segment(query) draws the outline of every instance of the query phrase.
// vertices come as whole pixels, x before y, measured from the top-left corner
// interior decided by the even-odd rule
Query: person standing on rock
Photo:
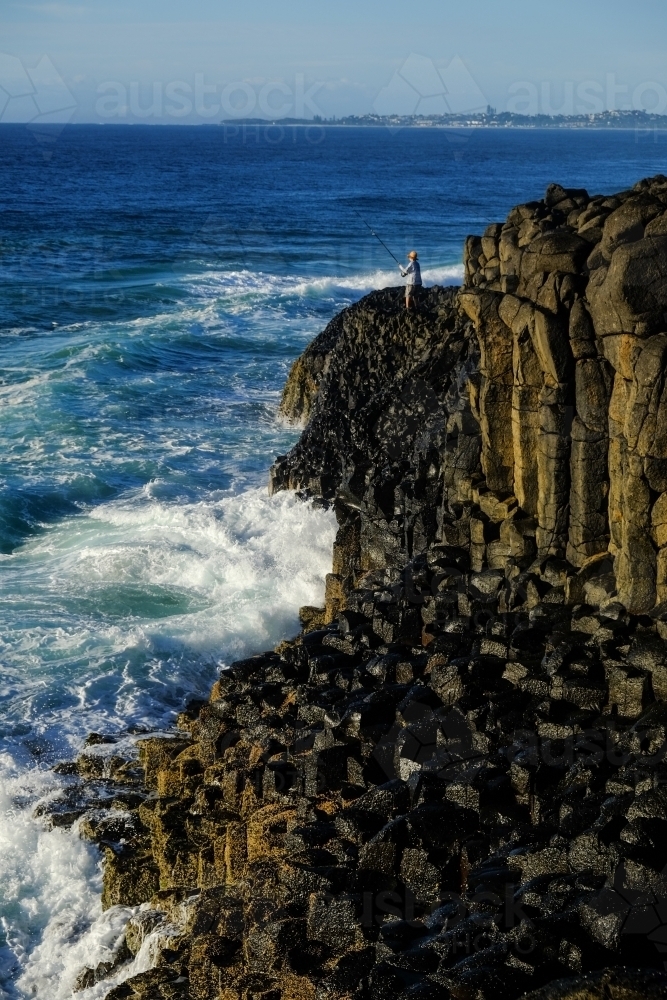
[[[421,271],[417,252],[413,250],[408,253],[408,258],[410,262],[406,268],[401,267],[401,275],[408,278],[405,295],[406,309],[409,309],[417,304],[417,296],[422,286]]]

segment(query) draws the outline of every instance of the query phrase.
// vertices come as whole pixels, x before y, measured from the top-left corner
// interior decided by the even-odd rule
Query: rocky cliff
[[[283,415],[307,422],[298,445],[272,467],[271,489],[294,489],[333,505],[339,524],[324,608],[303,608],[301,635],[223,672],[207,703],[193,706],[180,717],[180,736],[142,740],[138,762],[115,756],[113,737],[97,738],[72,767],[72,785],[53,814],[55,822],[73,821],[106,852],[104,904],[137,907],[111,963],[81,971],[80,987],[138,971],[136,955],[153,967],[113,987],[107,999],[284,1000],[511,1000],[635,1000],[667,996],[667,457],[662,396],[667,339],[667,179],[659,176],[611,199],[551,186],[543,201],[523,205],[466,243],[464,288],[426,290],[417,313],[405,313],[400,288],[376,292],[341,313],[295,364],[283,397]]]
[[[458,294],[432,290],[418,318],[402,321],[395,293],[377,293],[336,319],[338,334],[319,370],[319,391],[308,427],[296,448],[273,467],[273,488],[305,488],[311,492],[356,497],[361,537],[356,571],[383,568],[396,550],[399,564],[449,536],[467,537],[474,570],[503,569],[510,584],[529,568],[535,578],[559,579],[568,600],[619,604],[633,613],[647,613],[667,598],[667,402],[662,401],[667,341],[667,178],[656,177],[611,198],[551,185],[543,201],[515,207],[504,224],[491,224],[482,237],[469,237],[465,249],[465,284]],[[384,514],[376,502],[380,480],[386,495],[396,493]],[[424,532],[420,521],[441,510],[441,523]],[[378,530],[384,535],[381,545],[372,549]]]

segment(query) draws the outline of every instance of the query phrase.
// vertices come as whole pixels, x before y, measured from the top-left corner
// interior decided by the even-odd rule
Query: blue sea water
[[[291,362],[337,311],[373,288],[398,283],[398,269],[361,221],[371,222],[399,259],[418,248],[426,284],[460,281],[463,238],[504,217],[514,203],[540,197],[549,181],[609,193],[666,169],[667,137],[653,132],[473,131],[265,127],[73,127],[44,136],[17,125],[0,129],[0,997],[69,998],[80,967],[108,958],[129,914],[123,907],[101,914],[99,858],[71,832],[46,830],[31,814],[38,798],[57,794],[61,781],[49,768],[76,753],[88,731],[122,733],[130,743],[143,731],[169,727],[187,698],[205,694],[220,666],[296,632],[298,606],[321,601],[335,528],[332,516],[285,495],[269,498],[265,487],[270,461],[294,442],[299,432],[276,419],[280,392]],[[103,994],[95,988],[76,995],[88,1000]]]

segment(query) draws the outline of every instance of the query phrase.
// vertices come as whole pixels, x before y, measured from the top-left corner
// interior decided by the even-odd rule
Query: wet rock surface
[[[662,436],[666,344],[667,178],[657,177],[611,198],[550,186],[543,201],[523,205],[466,243],[464,288],[425,290],[416,313],[405,313],[401,288],[375,292],[339,315],[296,363],[286,387],[282,414],[307,423],[299,443],[271,469],[271,489],[294,489],[334,508],[339,525],[323,608],[302,608],[300,636],[223,671],[207,702],[192,704],[179,720],[179,734],[140,740],[138,761],[91,745],[68,770],[71,783],[53,812],[55,824],[79,820],[81,833],[105,851],[104,905],[135,905],[118,962],[150,946],[153,968],[112,987],[111,1000],[159,998],[425,1000],[667,997],[667,603],[667,457]],[[110,970],[82,970],[81,986],[101,980]]]

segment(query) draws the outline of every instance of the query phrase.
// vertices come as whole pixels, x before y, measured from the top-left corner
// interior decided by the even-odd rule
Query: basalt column
[[[664,522],[667,505],[667,399],[663,391],[667,355],[667,214],[667,178],[658,178],[638,184],[634,190],[607,201],[608,213],[600,242],[588,263],[591,271],[587,297],[600,352],[613,372],[613,393],[609,411],[610,551],[615,558],[614,566],[619,600],[631,611],[642,612],[667,599],[667,554]]]
[[[510,601],[529,599],[529,581],[562,587],[565,601],[603,606],[622,605],[632,613],[647,613],[667,598],[667,181],[659,175],[611,198],[551,185],[543,200],[516,206],[506,220],[465,241],[465,282],[462,290],[427,290],[418,315],[405,315],[398,290],[377,293],[345,312],[302,360],[315,373],[307,386],[311,420],[299,444],[273,467],[273,488],[302,487],[338,500],[346,573],[338,572],[341,606],[348,583],[367,571],[392,569],[435,543],[468,547],[473,572],[503,572],[512,590]]]
[[[537,518],[536,540],[540,557],[563,557],[571,550],[577,565],[582,559],[579,550],[589,529],[585,516],[579,532],[569,539],[571,491],[581,492],[581,470],[571,467],[571,436],[574,414],[573,372],[575,359],[569,342],[570,313],[579,300],[582,284],[580,266],[591,248],[569,228],[558,227],[566,212],[585,202],[584,193],[551,188],[545,202],[517,207],[503,226],[490,226],[481,240],[469,239],[466,245],[466,285],[460,297],[462,307],[475,323],[484,359],[484,345],[494,355],[496,370],[490,365],[482,368],[484,379],[499,381],[498,362],[503,364],[504,408],[485,405],[490,393],[481,393],[482,421],[495,428],[483,440],[487,448],[486,467],[490,465],[500,437],[511,432],[511,448],[504,444],[503,454],[509,465],[502,489],[513,492],[522,511]],[[488,253],[498,260],[497,277],[488,269]],[[487,485],[492,491],[497,488],[487,474]]]

